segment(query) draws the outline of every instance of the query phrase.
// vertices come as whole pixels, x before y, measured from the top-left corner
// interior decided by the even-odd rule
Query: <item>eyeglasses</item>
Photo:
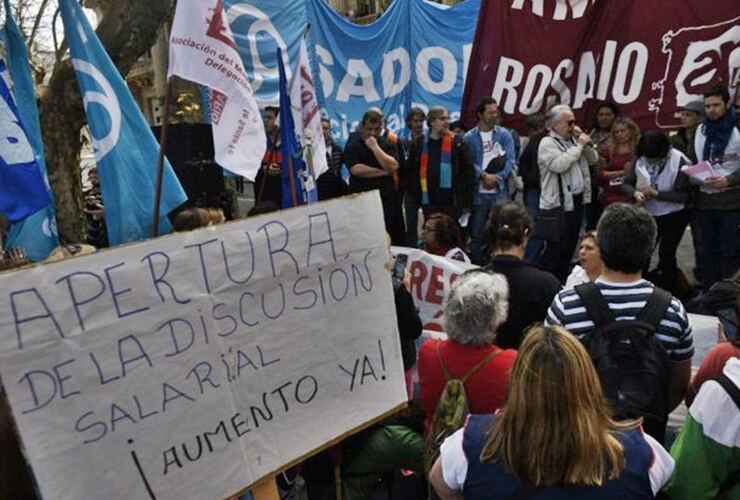
[[[572,126],[575,125],[576,121],[577,120],[570,120],[566,122],[568,126]]]

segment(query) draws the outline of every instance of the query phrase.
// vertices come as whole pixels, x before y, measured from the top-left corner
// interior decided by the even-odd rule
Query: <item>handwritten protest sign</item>
[[[444,322],[442,317],[444,300],[456,278],[465,271],[478,267],[474,265],[430,254],[422,250],[407,247],[393,246],[391,252],[393,256],[404,254],[408,255],[408,262],[407,269],[411,276],[411,294],[419,312],[424,330],[435,331],[444,331]]]
[[[43,496],[56,499],[222,498],[251,484],[305,454],[395,408],[406,400],[390,274],[384,267],[389,257],[385,244],[381,204],[376,192],[141,243],[52,264],[0,275],[0,374]]]

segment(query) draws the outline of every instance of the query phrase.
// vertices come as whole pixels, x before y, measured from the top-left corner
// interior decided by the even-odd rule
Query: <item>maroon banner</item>
[[[643,129],[674,128],[680,125],[677,107],[701,97],[702,91],[721,82],[729,87],[732,96],[740,85],[740,8],[737,0],[551,0],[483,0],[468,71],[463,101],[463,120],[470,126],[476,123],[475,106],[480,97],[493,96],[506,116],[506,124],[524,133],[525,116],[537,112],[543,112],[558,103],[571,105],[584,129],[593,125],[596,102],[604,100],[617,104],[622,114],[634,118]]]

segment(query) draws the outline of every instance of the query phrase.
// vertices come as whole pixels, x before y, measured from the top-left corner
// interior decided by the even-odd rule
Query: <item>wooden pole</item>
[[[157,169],[157,174],[154,200],[154,211],[152,227],[152,238],[158,235],[160,212],[161,194],[163,179],[163,171],[165,154],[168,138],[168,128],[171,104],[172,84],[172,79],[168,78],[166,85],[162,127],[160,137],[160,141]]]

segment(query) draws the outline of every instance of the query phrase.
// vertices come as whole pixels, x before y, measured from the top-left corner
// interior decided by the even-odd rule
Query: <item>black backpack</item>
[[[589,317],[595,324],[595,329],[582,340],[591,357],[602,384],[605,395],[611,405],[614,418],[619,420],[643,417],[644,431],[662,442],[669,412],[667,399],[669,370],[667,353],[656,337],[656,329],[671,303],[672,295],[656,286],[644,307],[634,320],[616,320],[600,290],[593,282],[575,286]]]

